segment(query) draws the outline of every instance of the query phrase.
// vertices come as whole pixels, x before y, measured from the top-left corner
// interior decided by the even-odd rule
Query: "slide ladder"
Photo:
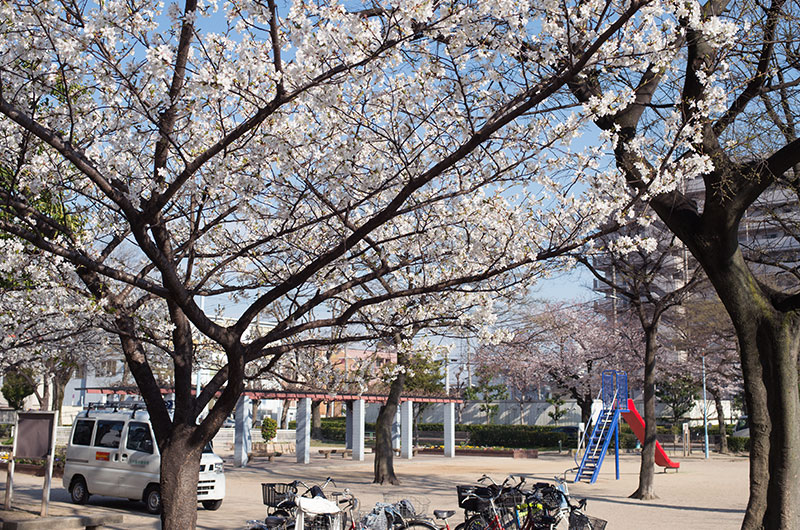
[[[612,439],[617,431],[619,423],[620,413],[618,409],[604,409],[601,413],[594,427],[593,431],[577,473],[575,482],[588,480],[591,484],[596,481],[606,453]]]
[[[595,423],[583,457],[578,469],[574,482],[582,481],[595,482],[612,439],[614,440],[617,480],[619,476],[619,423],[621,413],[627,413],[628,398],[627,381],[627,373],[614,370],[605,370],[602,375],[602,389],[603,409]]]

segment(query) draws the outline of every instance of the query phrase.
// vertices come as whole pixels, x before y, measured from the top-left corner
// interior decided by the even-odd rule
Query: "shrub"
[[[512,425],[468,425],[466,429],[470,434],[470,445],[481,446],[495,446],[519,448],[530,448],[553,447],[558,446],[560,441],[565,447],[569,445],[569,436],[565,433],[553,432],[552,427],[542,426]]]
[[[749,452],[750,448],[750,437],[738,437],[728,436],[728,450],[735,452]]]
[[[344,424],[323,421],[321,429],[322,438],[327,441],[344,442],[346,439],[346,428]]]
[[[267,442],[271,440],[276,437],[277,431],[277,421],[270,417],[266,417],[262,420],[261,429],[261,434],[263,439]]]
[[[630,432],[626,433],[621,431],[620,436],[620,447],[624,449],[632,449],[636,448],[638,440],[636,436]]]

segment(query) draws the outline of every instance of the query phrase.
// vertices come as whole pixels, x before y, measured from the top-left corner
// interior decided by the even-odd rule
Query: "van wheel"
[[[152,514],[159,514],[161,511],[161,501],[160,490],[159,486],[151,486],[146,489],[144,496],[144,499],[146,506],[147,511]]]
[[[219,500],[208,500],[202,501],[202,506],[203,504],[204,509],[212,511],[218,510],[220,507],[222,503],[222,499],[217,499]]]
[[[73,503],[78,504],[85,504],[88,500],[90,495],[85,481],[82,477],[78,477],[72,480],[72,484],[70,490],[71,499]]]

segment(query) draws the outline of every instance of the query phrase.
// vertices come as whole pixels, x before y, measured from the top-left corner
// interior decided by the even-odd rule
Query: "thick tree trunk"
[[[311,437],[318,440],[322,439],[321,413],[321,409],[322,401],[316,400],[312,401],[311,408],[312,425],[311,426]]]
[[[397,485],[401,483],[394,473],[393,462],[394,452],[392,446],[392,424],[396,415],[405,380],[405,371],[400,371],[392,383],[386,403],[381,408],[376,422],[375,433],[376,442],[374,464],[374,483]]]
[[[720,454],[724,454],[728,453],[727,432],[723,406],[720,392],[712,390],[711,393],[714,399],[715,407],[717,413],[719,428],[719,434],[720,432],[718,447],[718,451]]]
[[[160,488],[162,504],[161,522],[163,530],[182,530],[195,528],[197,515],[197,490],[199,466],[203,444],[192,440],[191,434],[194,429],[184,426],[177,426],[165,447],[161,448],[161,475]]]
[[[656,432],[655,396],[655,376],[657,341],[657,322],[645,328],[646,341],[645,352],[644,383],[644,405],[645,439],[642,449],[638,489],[629,497],[644,500],[649,500],[657,498],[654,487]]]
[[[779,308],[786,298],[761,285],[751,273],[738,249],[727,255],[714,246],[702,247],[698,253],[705,259],[703,266],[727,310],[736,329],[739,344],[750,432],[750,495],[742,528],[746,530],[766,528],[785,529],[798,527],[798,502],[800,498],[800,404],[797,366],[800,343],[800,316],[793,310],[783,311]],[[738,233],[735,225],[728,237],[734,243]]]
[[[798,418],[798,381],[797,377],[798,319],[779,314],[774,318],[765,318],[748,333],[740,334],[746,399],[749,413],[750,433],[750,497],[742,529],[779,528],[798,528],[798,481],[800,477],[800,422]]]

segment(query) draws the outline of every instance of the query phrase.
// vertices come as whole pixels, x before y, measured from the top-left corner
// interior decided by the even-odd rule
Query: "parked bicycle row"
[[[336,483],[329,477],[323,484],[310,486],[298,480],[290,483],[262,483],[263,501],[267,508],[266,519],[248,521],[246,529],[254,530],[451,530],[449,520],[456,515],[456,511],[434,509],[431,515],[412,499],[378,503],[367,511],[362,510],[358,500],[348,489],[326,492],[328,486]],[[570,496],[564,475],[554,478],[554,483],[540,481],[529,486],[524,478],[511,475],[499,484],[484,474],[475,484],[455,486],[459,506],[463,511],[463,522],[458,523],[453,530],[604,530],[607,522],[584,514],[586,499],[575,502]]]

